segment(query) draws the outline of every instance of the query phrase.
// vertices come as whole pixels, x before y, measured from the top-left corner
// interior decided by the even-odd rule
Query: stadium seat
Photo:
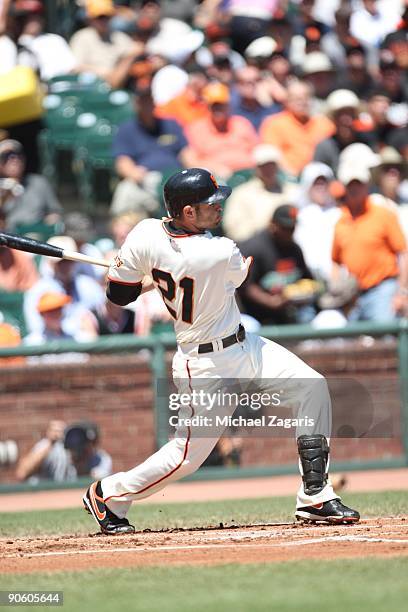
[[[117,125],[129,119],[135,115],[131,98],[128,92],[121,90],[116,90],[112,91],[99,89],[94,91],[85,91],[80,93],[78,102],[84,112],[91,112],[97,115],[98,119],[105,119],[115,125]]]
[[[59,186],[62,178],[60,153],[67,153],[69,166],[71,165],[72,157],[72,151],[76,145],[77,133],[77,120],[82,111],[78,97],[74,96],[63,97],[53,94],[45,98],[44,104],[47,111],[44,118],[45,129],[41,132],[38,140],[42,159],[42,172],[50,181],[55,187]],[[72,180],[72,176],[68,177]]]
[[[59,94],[63,95],[68,92],[85,90],[86,89],[93,89],[102,83],[106,83],[91,73],[82,73],[80,74],[74,74],[60,75],[52,78],[47,82],[49,94]]]
[[[76,126],[78,117],[83,111],[78,96],[70,96],[61,99],[61,102],[53,108],[48,108],[44,119],[48,135],[48,139],[56,150],[72,150],[76,139]]]
[[[113,175],[114,163],[112,153],[112,142],[116,127],[108,121],[104,119],[98,119],[94,116],[95,120],[91,126],[90,124],[87,128],[83,127],[82,132],[77,132],[78,136],[77,145],[74,156],[74,168],[78,183],[79,192],[84,206],[89,212],[93,210],[96,198],[95,189],[95,172],[101,170],[107,172],[110,179]],[[85,116],[90,117],[91,113],[86,113],[78,120],[82,122]]]
[[[26,224],[21,224],[16,226],[15,233],[19,235],[26,236],[38,240],[45,242],[46,241],[53,236],[61,234],[63,231],[63,222],[58,223],[50,224],[39,222],[40,223]]]
[[[46,111],[44,122],[46,127],[40,135],[39,142],[42,159],[42,171],[55,187],[59,186],[64,178],[61,171],[61,152],[69,165],[67,178],[72,181],[72,176],[69,169],[73,160],[76,165],[74,169],[74,178],[78,179],[78,189],[83,198],[92,197],[91,188],[87,189],[84,183],[84,174],[78,171],[78,160],[91,157],[94,168],[113,168],[111,153],[112,131],[105,126],[115,126],[135,116],[131,96],[124,90],[111,90],[105,82],[99,82],[92,88],[68,88],[69,83],[76,84],[75,78],[66,82],[62,80],[55,80],[49,94],[44,99],[43,105]],[[56,86],[66,83],[67,89],[59,90]],[[88,150],[84,155],[83,149]],[[81,154],[77,153],[81,147]]]

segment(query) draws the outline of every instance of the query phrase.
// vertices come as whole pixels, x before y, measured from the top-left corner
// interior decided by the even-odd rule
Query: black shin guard
[[[327,483],[328,477],[327,468],[328,470],[329,446],[326,437],[322,435],[302,435],[297,440],[299,454],[303,473],[302,478],[304,485],[304,490],[307,495],[313,495],[319,493]]]

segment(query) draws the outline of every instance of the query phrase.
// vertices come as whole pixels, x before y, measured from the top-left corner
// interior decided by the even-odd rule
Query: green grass
[[[95,569],[89,571],[2,575],[0,562],[0,590],[64,590],[64,612],[81,612],[88,609],[104,612],[119,610],[123,612],[258,612],[263,611],[346,612],[401,612],[406,610],[407,591],[408,557],[401,558],[339,559],[331,561],[310,560],[265,564],[164,567],[151,567],[128,569]],[[293,520],[294,497],[247,500],[232,500],[211,503],[155,504],[134,504],[129,517],[140,529],[153,529],[243,524]],[[90,533],[98,529],[93,521],[80,509],[40,512],[27,512],[0,514],[0,537],[32,536],[50,533]],[[359,509],[363,517],[407,514],[408,491],[382,493],[346,494],[343,501]]]
[[[95,610],[99,612],[121,611],[152,612],[269,612],[273,611],[320,612],[383,612],[387,610],[394,612],[406,611],[408,561],[405,557],[384,559],[366,559],[323,561],[303,561],[268,564],[234,565],[225,565],[213,567],[155,567],[132,569],[112,569],[96,570],[78,573],[64,573],[0,576],[0,590],[44,589],[64,591],[64,612]]]
[[[175,504],[140,504],[134,503],[129,514],[129,519],[139,529],[158,529],[184,527],[184,528],[218,526],[221,522],[225,525],[260,523],[268,523],[278,521],[292,521],[293,517],[295,498],[291,497],[234,500]],[[9,513],[0,513],[0,537],[11,536],[17,537],[28,536],[37,536],[43,534],[86,534],[97,530],[97,526],[91,517],[79,508],[75,509]],[[408,491],[394,491],[383,493],[344,494],[345,503],[359,510],[363,517],[384,516],[393,516],[408,513]]]

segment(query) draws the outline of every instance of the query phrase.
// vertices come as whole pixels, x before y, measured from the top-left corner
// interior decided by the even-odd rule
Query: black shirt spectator
[[[253,261],[247,280],[239,291],[243,307],[248,314],[254,317],[262,324],[280,324],[294,322],[295,315],[283,293],[283,287],[305,277],[311,279],[312,275],[306,264],[300,247],[294,242],[292,238],[296,223],[297,210],[294,206],[284,205],[277,208],[273,216],[269,228],[257,234],[239,246],[244,256],[253,256]]]

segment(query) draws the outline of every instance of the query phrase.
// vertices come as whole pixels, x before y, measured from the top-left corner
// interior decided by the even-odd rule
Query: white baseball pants
[[[297,429],[296,435],[321,433],[329,437],[331,428],[331,401],[324,378],[287,349],[271,341],[253,334],[247,334],[245,342],[223,349],[219,341],[213,342],[218,350],[208,354],[199,355],[197,344],[179,346],[173,360],[173,376],[180,393],[202,387],[203,383],[215,391],[225,379],[266,381],[264,390],[285,390],[289,383],[293,411],[298,418],[306,415],[313,418],[314,426]],[[170,483],[178,480],[196,471],[209,455],[223,432],[216,428],[213,434],[199,435],[193,426],[181,426],[176,429],[175,437],[141,464],[125,472],[120,472],[104,478],[101,483],[105,504],[120,518],[125,517],[133,500],[145,498],[161,490]],[[312,496],[306,495],[302,482],[297,493],[297,507],[308,506],[338,498],[329,482],[320,493]],[[180,407],[179,418],[208,414],[207,407],[197,405]],[[235,407],[227,408],[223,405],[222,412],[233,414]],[[277,442],[271,439],[272,444]]]

